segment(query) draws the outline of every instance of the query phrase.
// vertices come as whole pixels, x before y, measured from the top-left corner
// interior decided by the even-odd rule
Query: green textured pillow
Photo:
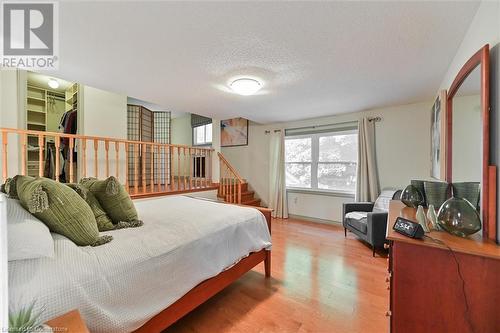
[[[111,241],[112,236],[99,236],[99,232],[94,214],[89,206],[75,191],[68,187],[51,179],[43,178],[35,178],[22,176],[18,176],[16,180],[16,187],[22,206],[42,221],[48,226],[50,230],[65,236],[71,240],[77,245],[82,246],[97,246]]]
[[[131,198],[125,189],[125,187],[121,185],[115,177],[111,176],[105,180],[98,180],[95,178],[85,178],[80,181],[80,184],[88,189],[95,195],[106,212],[113,222],[113,223],[117,224],[120,222],[128,222],[130,226],[138,226],[142,225],[142,221],[139,220],[137,212]]]
[[[24,177],[28,179],[34,180],[36,178],[28,176],[17,175],[12,178],[7,178],[5,184],[2,185],[2,192],[6,193],[10,198],[15,199],[19,199],[17,192],[16,181],[19,177]]]
[[[73,189],[77,193],[79,194],[81,198],[85,200],[92,210],[96,220],[99,231],[107,231],[115,229],[115,226],[102,207],[97,199],[92,192],[91,192],[85,187],[81,185],[72,183],[65,184]]]

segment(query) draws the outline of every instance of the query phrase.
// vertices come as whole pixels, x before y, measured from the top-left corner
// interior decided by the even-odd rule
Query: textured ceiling
[[[478,2],[276,2],[60,2],[60,67],[57,76],[155,103],[175,112],[190,112],[220,118],[241,116],[263,123],[301,119],[432,99],[477,9]],[[228,93],[227,82],[241,75],[259,78],[265,86],[257,95],[246,97]]]

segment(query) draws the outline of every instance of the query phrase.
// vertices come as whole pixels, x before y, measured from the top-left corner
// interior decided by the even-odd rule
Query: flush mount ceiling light
[[[246,96],[255,94],[256,92],[262,88],[262,84],[258,81],[254,79],[246,78],[242,78],[234,81],[230,84],[230,87],[235,93]]]
[[[56,79],[50,78],[48,81],[48,86],[54,89],[60,88],[59,87],[59,83]]]

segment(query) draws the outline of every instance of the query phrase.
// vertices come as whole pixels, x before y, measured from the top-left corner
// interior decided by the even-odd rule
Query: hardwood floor
[[[345,239],[343,227],[288,219],[289,220],[273,220],[273,231],[272,278],[265,280],[263,265],[260,265],[168,329],[164,333],[199,332],[353,332],[366,332],[375,333],[388,331],[388,320],[385,315],[389,305],[389,293],[385,279],[387,272],[387,259],[379,254],[374,258],[369,247],[358,240],[350,232]]]

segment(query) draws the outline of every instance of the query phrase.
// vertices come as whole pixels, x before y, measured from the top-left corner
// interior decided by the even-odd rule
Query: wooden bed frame
[[[271,251],[262,250],[257,252],[252,253],[232,267],[220,273],[216,276],[206,280],[199,284],[174,303],[152,318],[137,330],[135,332],[147,333],[154,332],[160,332],[168,327],[206,301],[212,297],[260,263],[264,261],[265,271],[265,278],[271,277]],[[271,209],[259,207],[252,207],[262,212],[266,219],[269,231],[271,234]]]

